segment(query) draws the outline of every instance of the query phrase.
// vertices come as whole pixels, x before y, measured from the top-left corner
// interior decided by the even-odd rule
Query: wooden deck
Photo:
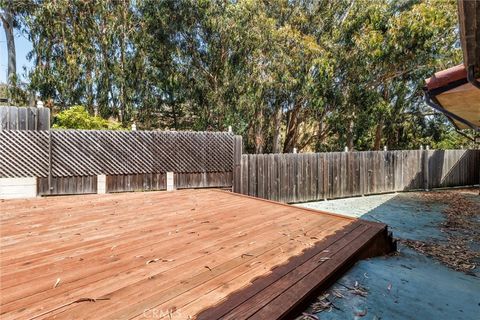
[[[386,253],[393,248],[385,225],[289,206],[217,190],[186,190],[179,191],[55,197],[26,200],[0,201],[1,235],[1,280],[0,285],[1,319],[248,319],[275,319],[287,316],[313,292],[322,289],[360,258]]]

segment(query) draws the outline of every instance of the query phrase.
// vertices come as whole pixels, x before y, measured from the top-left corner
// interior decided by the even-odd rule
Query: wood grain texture
[[[52,197],[27,200],[10,200],[0,202],[1,216],[1,275],[0,302],[2,319],[130,319],[148,318],[185,319],[222,303],[228,297],[258,283],[253,279],[262,279],[281,270],[291,270],[295,256],[304,262],[318,255],[322,246],[354,245],[355,238],[344,238],[352,227],[362,235],[362,228],[385,228],[381,225],[364,222],[357,226],[358,221],[332,214],[309,210],[217,190],[204,189],[169,192],[154,192]]]
[[[480,150],[404,150],[396,151],[335,152],[327,153],[259,155],[243,155],[241,161],[241,169],[234,177],[234,184],[237,180],[241,186],[239,193],[247,194],[253,196],[288,203],[301,202],[402,191],[459,186],[474,185],[478,183],[480,175]]]
[[[4,106],[0,106],[0,131],[7,130],[27,130],[44,131],[50,129],[50,109],[46,108],[24,107]]]

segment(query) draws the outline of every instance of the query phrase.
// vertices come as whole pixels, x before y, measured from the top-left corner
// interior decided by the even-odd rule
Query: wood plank
[[[314,247],[306,251],[301,255],[297,257],[291,262],[280,266],[272,270],[272,273],[265,277],[256,279],[255,282],[244,290],[236,292],[231,295],[221,304],[203,312],[196,318],[199,320],[206,319],[224,319],[227,315],[232,318],[241,314],[241,312],[247,312],[241,316],[247,318],[258,310],[253,310],[249,311],[246,302],[248,301],[252,302],[249,306],[256,306],[252,299],[257,299],[258,295],[288,274],[310,259],[323,251],[339,239],[336,237],[330,237],[321,242],[317,243]],[[344,232],[348,233],[359,227],[352,224],[345,228]],[[259,299],[254,301],[257,302],[261,300]]]
[[[303,297],[308,295],[316,286],[321,285],[327,276],[334,272],[336,267],[340,267],[342,261],[348,257],[342,249],[348,246],[347,250],[353,253],[357,250],[355,243],[351,238],[356,239],[361,236],[368,234],[369,227],[363,226],[352,231],[343,237],[332,243],[307,261],[297,266],[292,270],[263,290],[250,300],[246,301],[238,308],[228,314],[224,319],[233,319],[240,314],[256,319],[262,319],[266,312],[272,312],[269,316],[275,319],[279,319],[284,315],[294,308],[293,300],[298,303],[304,300]],[[291,298],[294,294],[299,294],[296,298],[288,300],[285,298]],[[318,278],[313,277],[318,274]],[[322,252],[326,250],[330,252]]]
[[[178,296],[164,304],[156,306],[155,309],[172,310],[175,308],[183,315],[194,315],[202,311],[202,305],[206,305],[213,298],[216,300],[225,298],[228,292],[234,292],[240,289],[246,288],[245,283],[251,285],[249,281],[255,277],[261,269],[268,270],[270,265],[279,265],[283,262],[282,255],[278,255],[278,250],[273,250],[268,253],[257,257],[253,260],[214,279],[210,282],[215,282],[215,288],[206,295],[198,294],[203,290],[203,286],[196,287],[195,290],[190,291],[183,295]],[[281,247],[280,252],[283,254],[288,252],[291,256],[295,256],[301,254],[301,252],[295,251],[295,247],[290,243]],[[328,229],[321,230],[316,227],[309,232],[310,237],[315,237],[322,238]]]
[[[18,128],[18,108],[14,107],[13,108],[9,108],[10,110],[9,109],[8,127],[9,130],[17,130]]]
[[[9,124],[9,108],[5,107],[0,107],[0,131],[9,129],[8,122]]]
[[[235,136],[234,145],[234,156],[233,166],[234,164],[233,172],[232,191],[240,193],[241,191],[241,183],[242,179],[241,174],[242,152],[243,148],[242,147],[242,137],[240,136]]]
[[[97,193],[97,176],[75,176],[73,177],[52,177],[52,185],[53,189],[49,191],[48,181],[48,177],[39,177],[37,182],[39,187],[38,192],[39,195],[59,195],[82,194],[88,194]]]
[[[267,180],[265,175],[264,168],[264,161],[265,155],[261,154],[255,156],[256,162],[256,166],[257,170],[255,174],[255,175],[257,182],[257,189],[256,196],[260,198],[266,198],[265,188],[266,180]]]
[[[207,251],[212,254],[218,259],[218,255],[224,252],[221,257],[228,257],[228,254],[232,249],[231,245],[228,245],[228,242],[233,243],[238,240],[239,237],[245,237],[243,236],[238,236],[231,239],[226,238],[226,241],[220,243],[216,246],[217,250],[213,248],[205,249],[201,249]],[[172,272],[173,272],[177,275],[180,270],[174,266],[182,261],[177,254],[175,261],[168,264],[168,266]],[[108,288],[108,290],[113,290],[112,287],[113,284],[117,284],[123,287],[127,284],[124,279],[121,283],[117,282],[122,279],[122,275],[118,274],[113,280],[112,284]],[[131,279],[136,274],[140,275],[139,272],[128,272],[123,275],[123,278],[127,279]],[[163,256],[170,256],[169,252],[164,250],[162,251],[160,247],[155,249]],[[154,272],[149,272],[149,277],[157,275],[161,270],[152,266]],[[89,281],[95,280],[99,277],[99,273],[92,270],[93,274],[89,279]],[[182,255],[186,258],[191,259],[195,258],[192,252],[186,252]],[[102,285],[95,285],[95,293],[102,294]],[[139,266],[143,266],[146,260],[150,259],[149,255],[144,257],[146,258],[140,262]],[[189,269],[191,269],[191,265],[192,263],[185,259],[185,265]],[[265,227],[264,230],[258,230],[258,235],[262,235],[265,234]],[[249,232],[250,237],[253,237],[249,241],[255,240],[254,233]],[[173,277],[169,276],[167,278],[169,282],[173,281]],[[77,296],[83,292],[77,290],[75,293]],[[116,270],[108,270],[110,274]],[[41,306],[45,308],[45,303],[42,303]],[[221,233],[216,238],[220,239]],[[213,268],[213,263],[208,265]],[[230,234],[223,234],[223,236],[227,236]],[[147,278],[143,276],[138,279]],[[144,271],[138,270],[142,273],[146,272]],[[136,254],[142,254],[141,251]],[[202,261],[206,263],[206,259]],[[256,225],[255,228],[259,228]],[[161,277],[165,279],[165,276]],[[40,298],[39,301],[43,301]],[[153,243],[149,245],[154,245]],[[155,256],[153,252],[153,257]],[[70,298],[73,299],[74,297]]]
[[[310,195],[308,199],[310,201],[317,200],[318,190],[317,192],[318,180],[318,165],[317,158],[316,154],[309,154],[310,160],[309,174],[310,180]]]
[[[278,154],[280,155],[276,155],[277,159],[281,162],[278,169],[280,181],[279,179],[280,186],[279,184],[280,195],[278,200],[282,202],[287,203],[288,201],[288,193],[290,189],[290,187],[288,177],[288,165],[286,157],[284,154]]]
[[[28,130],[38,130],[38,123],[37,119],[38,115],[38,108],[29,108],[28,121]]]
[[[253,155],[248,155],[248,159],[249,165],[248,164],[249,171],[248,176],[249,180],[248,187],[248,195],[253,196],[257,196],[257,188],[258,180],[256,164],[257,160]]]
[[[299,208],[231,193],[207,189],[178,191],[54,197],[26,200],[15,200],[0,202],[2,229],[0,247],[2,254],[0,300],[2,319],[46,318],[69,319],[87,318],[94,313],[99,319],[106,318],[125,319],[142,316],[143,311],[153,308],[183,308],[192,315],[218,304],[239,289],[249,288],[253,280],[266,278],[285,267],[293,257],[307,261],[310,248],[319,248],[314,242],[322,243],[338,236],[342,239],[342,229],[352,224],[355,220],[332,214]],[[124,181],[132,187],[144,186],[152,176],[141,174]],[[106,297],[110,300],[76,303],[77,299]],[[273,157],[265,157],[264,167]],[[77,187],[62,183],[70,190]],[[53,285],[60,278],[58,287]]]
[[[273,197],[273,200],[278,201],[282,201],[282,190],[283,186],[281,181],[282,169],[283,171],[282,164],[283,166],[280,156],[277,154],[270,155],[269,164],[270,178],[271,176],[272,181],[270,185],[270,190]]]
[[[113,313],[107,317],[105,313],[101,316],[106,318],[123,319],[128,319],[134,316],[141,316],[144,310],[153,305],[154,309],[159,306],[154,303],[164,303],[175,297],[185,296],[191,291],[205,284],[205,282],[210,282],[207,288],[215,287],[215,282],[220,277],[230,272],[230,275],[234,277],[241,274],[241,266],[245,264],[250,266],[255,263],[256,259],[260,260],[265,263],[264,257],[273,251],[278,255],[284,255],[285,251],[278,248],[286,246],[294,241],[288,238],[294,237],[296,240],[305,241],[302,235],[305,231],[309,232],[313,230],[311,225],[309,228],[304,230],[300,229],[296,232],[292,232],[289,237],[282,240],[278,240],[266,246],[262,246],[257,249],[254,247],[247,252],[249,256],[241,255],[235,258],[215,267],[213,263],[208,263],[209,269],[189,279],[187,283],[180,283],[170,288],[164,287],[164,291],[156,290],[154,294],[147,298],[144,292],[140,292],[138,304],[134,305],[134,300],[130,297],[131,304],[123,309],[116,308],[111,310]],[[253,279],[265,273],[265,269],[259,269],[259,273],[251,275]],[[176,281],[173,275],[168,277],[168,281],[165,285],[170,285]],[[178,275],[179,270],[175,269],[175,275]],[[280,263],[284,263],[285,258],[282,258]],[[207,300],[207,307],[211,302]],[[72,315],[71,309],[68,316]],[[191,269],[190,264],[186,268]],[[105,312],[105,308],[101,309]]]
[[[236,319],[240,318],[267,319],[279,319],[304,299],[298,299],[295,295],[306,297],[313,289],[309,288],[301,288],[307,286],[321,286],[330,276],[335,276],[334,271],[338,270],[349,256],[343,252],[355,252],[365,245],[365,241],[354,242],[361,237],[367,242],[373,234],[367,235],[366,231],[371,228],[375,234],[379,232],[375,226],[355,223],[349,226],[338,235],[325,239],[306,251],[301,255],[294,258],[287,264],[274,269],[271,274],[256,280],[250,286],[231,295],[221,304],[201,313],[197,319]],[[281,303],[277,303],[279,298],[284,298],[287,291],[289,299],[283,299]],[[311,277],[313,272],[316,277],[315,282],[305,278]]]
[[[291,311],[308,297],[313,292],[317,290],[330,280],[338,278],[337,271],[342,269],[345,265],[351,261],[353,256],[368,244],[368,241],[376,236],[380,231],[370,226],[368,229],[362,229],[358,234],[356,229],[327,248],[332,252],[327,253],[321,252],[311,259],[294,270],[262,292],[261,295],[268,302],[249,319],[260,320],[268,317],[272,319],[281,319],[288,315]],[[278,288],[286,289],[278,295]],[[229,315],[224,319],[235,319]],[[255,304],[256,309],[260,304]]]
[[[19,108],[18,111],[18,124],[16,129],[19,130],[26,130],[28,125],[28,118],[27,108]]]

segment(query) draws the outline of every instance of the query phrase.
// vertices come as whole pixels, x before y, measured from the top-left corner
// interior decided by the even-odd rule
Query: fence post
[[[234,139],[234,149],[233,158],[232,187],[232,191],[238,193],[242,193],[242,168],[241,164],[242,160],[242,137],[240,136],[235,136]]]
[[[106,175],[102,174],[103,175],[97,175],[97,194],[106,194],[107,189],[106,186]]]
[[[429,191],[429,148],[430,147],[426,146],[425,150],[422,151],[423,168],[423,172],[424,186],[425,191]]]
[[[174,173],[172,172],[167,172],[167,191],[173,191],[175,190]]]
[[[50,129],[48,132],[48,193],[51,194],[53,189],[52,182],[52,137],[52,132]]]

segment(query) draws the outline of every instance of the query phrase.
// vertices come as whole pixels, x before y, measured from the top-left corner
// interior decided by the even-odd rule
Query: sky
[[[17,61],[17,73],[21,79],[25,79],[23,67],[31,68],[32,64],[26,57],[28,53],[32,50],[32,46],[29,40],[23,35],[16,31],[15,32],[16,55]],[[0,83],[5,83],[7,78],[8,64],[7,50],[7,46],[5,34],[5,31],[2,24],[0,28]]]

